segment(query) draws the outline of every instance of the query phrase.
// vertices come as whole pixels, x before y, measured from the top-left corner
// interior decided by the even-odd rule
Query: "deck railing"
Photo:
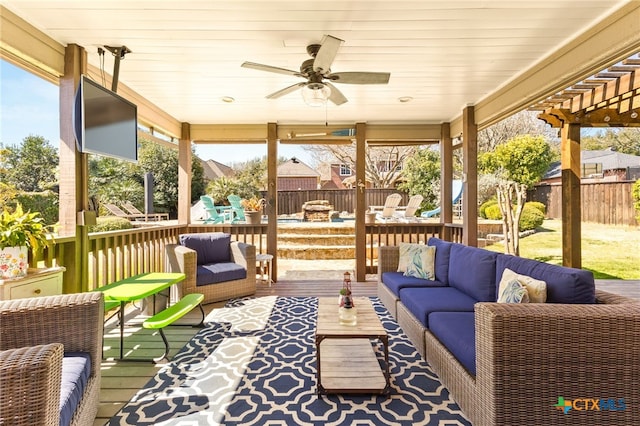
[[[78,237],[63,237],[55,239],[55,243],[50,245],[31,261],[31,266],[62,266],[66,269],[63,276],[64,288],[65,293],[89,291],[112,282],[142,273],[154,271],[165,271],[165,245],[178,242],[178,236],[183,233],[218,232],[230,233],[234,240],[246,242],[255,245],[258,253],[266,252],[266,225],[233,225],[176,225],[156,226],[88,234],[84,245]]]
[[[85,241],[76,237],[64,237],[58,238],[36,258],[32,259],[32,266],[64,266],[64,292],[69,293],[93,290],[103,285],[141,273],[155,271],[163,271],[165,267],[165,245],[178,242],[178,236],[183,233],[224,232],[231,234],[233,240],[240,241],[255,245],[257,253],[266,253],[267,225],[225,224],[210,225],[196,224],[187,226],[178,225],[155,226],[123,230],[88,234]],[[366,274],[377,274],[378,247],[388,245],[396,245],[401,242],[424,243],[431,237],[437,237],[456,242],[462,242],[462,226],[456,224],[424,223],[385,223],[383,224],[366,224],[366,254],[363,260],[355,259],[359,266],[364,262]]]

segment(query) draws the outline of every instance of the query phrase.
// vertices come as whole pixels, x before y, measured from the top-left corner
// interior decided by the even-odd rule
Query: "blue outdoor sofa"
[[[636,300],[596,290],[592,272],[554,265],[431,238],[426,245],[436,248],[432,279],[416,278],[397,271],[401,249],[397,246],[381,247],[379,254],[378,296],[451,393],[454,399],[474,425],[583,425],[587,424],[628,425],[636,422],[640,403],[640,388],[636,385],[640,374],[640,303]],[[498,291],[503,274],[516,272],[522,279],[543,280],[546,284],[546,303],[498,303]],[[591,398],[599,409],[582,410],[584,400]]]

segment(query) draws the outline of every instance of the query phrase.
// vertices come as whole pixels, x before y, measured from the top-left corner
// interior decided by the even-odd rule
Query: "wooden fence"
[[[278,214],[294,214],[302,211],[302,206],[305,202],[315,200],[327,200],[334,210],[340,212],[346,211],[353,214],[355,207],[356,189],[346,190],[337,190],[308,190],[286,191],[278,191]],[[375,205],[377,206],[384,205],[387,196],[393,193],[400,193],[403,197],[399,205],[406,205],[409,198],[408,194],[394,189],[367,189],[365,192],[365,202],[367,206]]]
[[[638,213],[634,210],[632,194],[633,182],[604,182],[600,183],[581,183],[581,216],[583,222],[589,222],[612,225],[621,225],[634,226],[638,224],[636,217]],[[562,210],[562,188],[560,183],[538,186],[528,192],[528,200],[542,202],[547,208],[547,217],[561,220]]]

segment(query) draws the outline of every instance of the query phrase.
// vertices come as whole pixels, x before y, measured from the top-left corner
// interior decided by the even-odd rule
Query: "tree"
[[[407,191],[410,195],[414,195],[418,194],[424,196],[421,206],[421,210],[431,209],[435,207],[440,192],[439,188],[440,170],[440,157],[439,152],[428,148],[424,148],[418,150],[414,155],[406,160],[403,170],[404,181],[397,188]]]
[[[37,136],[31,135],[23,139],[22,145],[14,147],[4,147],[3,165],[5,182],[20,191],[29,192],[40,192],[57,187],[57,169],[59,161],[57,150],[43,136]]]
[[[479,168],[485,173],[493,173],[498,177],[497,192],[498,204],[502,214],[505,249],[507,253],[519,255],[519,224],[524,204],[526,200],[526,192],[527,188],[538,182],[547,170],[552,159],[552,153],[549,145],[543,136],[520,135],[513,138],[506,143],[497,146],[493,152],[486,152],[479,158]]]
[[[479,153],[492,152],[499,146],[507,142],[520,135],[526,134],[543,136],[549,141],[555,141],[557,146],[557,131],[549,126],[541,120],[537,118],[537,113],[525,110],[511,116],[497,123],[478,132],[478,149]]]
[[[173,214],[177,213],[178,193],[178,154],[176,150],[141,138],[140,143],[138,165],[113,158],[96,156],[90,159],[90,195],[97,195],[102,202],[114,202],[119,203],[128,200],[140,207],[144,200],[144,174],[149,173],[153,174],[154,186],[154,206],[158,206],[159,211]],[[192,177],[191,188],[192,200],[197,199],[203,194],[204,184],[204,171],[197,156],[192,155]]]
[[[214,199],[215,203],[219,205],[228,204],[227,197],[232,194],[237,195],[242,198],[247,199],[254,197],[260,198],[260,190],[266,188],[266,180],[267,160],[265,156],[261,159],[255,159],[236,165],[237,169],[233,177],[221,177],[210,182],[207,186],[206,192]],[[286,161],[284,158],[279,161]]]
[[[403,174],[399,172],[399,166],[403,165],[408,157],[409,158],[416,152],[417,148],[413,146],[391,146],[387,147],[376,147],[365,150],[365,179],[375,188],[393,188],[401,179]],[[356,151],[355,142],[347,145],[311,145],[305,146],[305,150],[309,151],[318,163],[336,163],[348,165],[355,170],[356,158],[355,159]]]
[[[635,155],[640,156],[640,128],[632,127],[628,128],[609,128],[581,138],[581,150],[602,150],[610,148],[611,150],[626,154]]]

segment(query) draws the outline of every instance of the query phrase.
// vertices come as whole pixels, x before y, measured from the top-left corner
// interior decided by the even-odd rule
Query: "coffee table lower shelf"
[[[382,370],[377,357],[373,349],[371,342],[368,338],[360,338],[342,339],[329,338],[320,340],[317,345],[319,352],[320,374],[317,385],[319,394],[339,393],[344,394],[389,394],[389,383]]]

